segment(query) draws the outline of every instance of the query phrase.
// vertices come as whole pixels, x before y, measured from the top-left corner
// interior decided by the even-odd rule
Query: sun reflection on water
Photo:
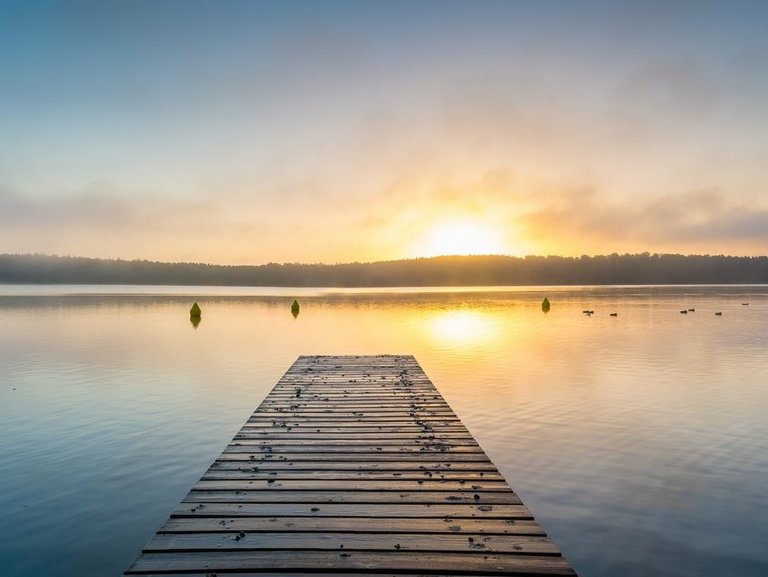
[[[493,318],[491,314],[473,310],[456,309],[443,312],[437,312],[430,315],[428,319],[429,333],[431,337],[442,345],[449,346],[462,346],[471,345],[475,346],[491,342],[499,336],[500,328],[498,324]]]

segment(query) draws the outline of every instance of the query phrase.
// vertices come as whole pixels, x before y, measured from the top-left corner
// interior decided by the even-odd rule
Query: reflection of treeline
[[[707,284],[768,283],[768,257],[698,256],[641,253],[603,256],[559,257],[455,256],[393,261],[328,265],[320,264],[268,264],[256,266],[232,266],[191,263],[165,263],[142,260],[115,260],[37,255],[0,255],[0,283],[221,285],[242,286],[326,286],[335,287],[530,285],[629,284]]]

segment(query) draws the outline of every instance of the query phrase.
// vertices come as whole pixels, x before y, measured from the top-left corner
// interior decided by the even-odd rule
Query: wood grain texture
[[[576,575],[571,567],[411,356],[300,356],[147,545],[124,575],[154,576],[180,574],[188,576],[330,577],[344,575],[407,576]]]

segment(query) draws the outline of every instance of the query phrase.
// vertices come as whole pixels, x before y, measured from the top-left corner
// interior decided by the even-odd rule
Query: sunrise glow
[[[470,219],[458,219],[438,223],[429,230],[421,245],[416,249],[420,256],[428,257],[450,255],[478,255],[501,254],[507,252],[503,239],[502,232],[490,224]]]

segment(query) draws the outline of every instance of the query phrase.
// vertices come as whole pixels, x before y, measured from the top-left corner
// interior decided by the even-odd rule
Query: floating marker
[[[294,300],[292,305],[291,308],[291,312],[295,319],[296,316],[297,317],[300,311],[300,306],[297,300]]]
[[[192,325],[196,330],[201,321],[201,310],[198,304],[195,302],[192,306],[190,310],[190,321]]]
[[[550,301],[545,297],[541,303],[541,307],[543,312],[548,312],[550,309]]]

